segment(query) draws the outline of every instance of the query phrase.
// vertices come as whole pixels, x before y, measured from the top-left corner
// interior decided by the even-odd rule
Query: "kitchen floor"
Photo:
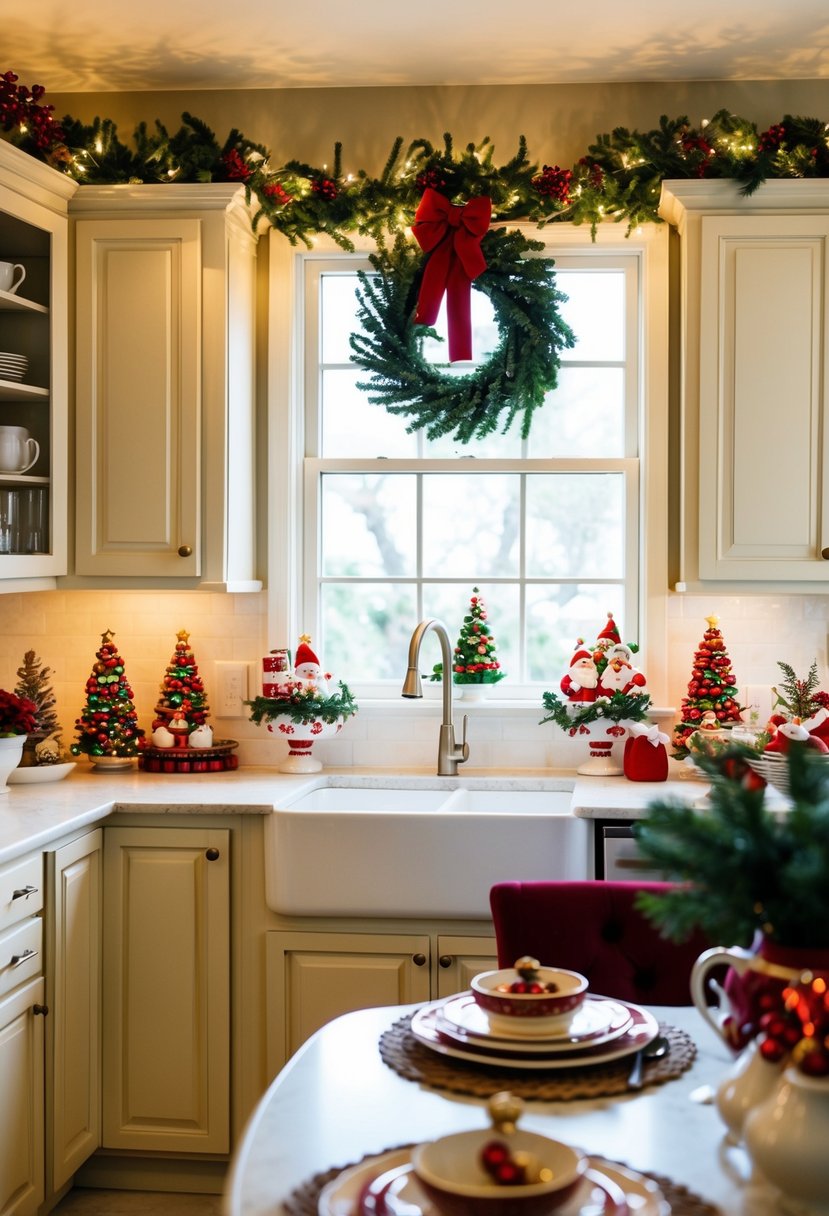
[[[53,1211],[53,1216],[221,1216],[221,1197],[217,1195],[141,1192],[92,1188],[73,1188]]]

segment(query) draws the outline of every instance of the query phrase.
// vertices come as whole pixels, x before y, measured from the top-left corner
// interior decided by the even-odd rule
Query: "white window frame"
[[[638,409],[638,454],[613,460],[523,461],[527,473],[540,465],[544,471],[594,469],[624,471],[638,503],[638,529],[626,528],[627,544],[636,550],[626,554],[626,567],[638,566],[638,579],[625,604],[626,638],[640,642],[652,698],[664,701],[667,684],[666,637],[668,510],[668,281],[669,235],[667,225],[647,225],[628,235],[619,224],[601,224],[593,241],[588,229],[560,223],[540,231],[528,225],[527,236],[544,239],[557,263],[577,259],[582,264],[616,255],[637,260],[639,292]],[[364,241],[353,255],[344,253],[328,238],[318,240],[311,249],[293,247],[279,234],[269,233],[268,394],[268,646],[295,646],[299,632],[315,633],[316,573],[307,568],[301,533],[315,537],[314,496],[307,496],[304,478],[318,476],[320,461],[305,457],[305,284],[307,262],[363,263],[372,246]],[[400,700],[386,685],[370,686],[361,681],[358,673],[348,673],[348,682],[358,696]],[[538,685],[516,687],[511,680],[491,691],[511,700],[538,702]],[[352,470],[360,461],[324,461],[326,469]],[[433,471],[440,461],[416,461],[419,472]],[[409,461],[383,461],[388,470],[411,467]],[[452,461],[452,470],[463,470],[464,459]],[[500,462],[487,462],[487,468],[497,472]],[[303,598],[314,607],[303,613]],[[626,435],[626,452],[631,450],[631,435]]]

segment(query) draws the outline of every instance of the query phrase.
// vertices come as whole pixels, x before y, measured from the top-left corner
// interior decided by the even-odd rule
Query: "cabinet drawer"
[[[36,915],[0,935],[0,998],[9,992],[19,984],[40,974],[42,970],[42,919]]]
[[[9,927],[39,912],[43,905],[43,862],[41,853],[35,853],[8,863],[0,869],[0,932]]]

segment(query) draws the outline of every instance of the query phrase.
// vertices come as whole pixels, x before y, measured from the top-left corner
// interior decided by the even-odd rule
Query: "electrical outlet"
[[[210,706],[217,718],[241,718],[245,716],[245,709],[243,702],[248,699],[248,664],[243,662],[217,661],[215,665],[216,669],[215,690],[216,688],[215,704]]]

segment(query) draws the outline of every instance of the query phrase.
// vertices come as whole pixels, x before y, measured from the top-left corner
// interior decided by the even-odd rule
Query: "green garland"
[[[640,722],[645,719],[651,704],[651,698],[648,694],[637,695],[615,691],[610,698],[600,697],[593,702],[579,703],[563,701],[554,693],[546,691],[542,695],[542,701],[547,714],[538,724],[544,724],[551,721],[564,730],[572,731],[583,725],[587,725],[601,718],[606,718],[618,723],[623,720]]]
[[[293,723],[306,723],[318,720],[328,723],[336,722],[340,718],[347,719],[357,713],[358,708],[356,700],[346,684],[340,680],[338,692],[324,698],[316,689],[301,689],[289,698],[272,698],[260,696],[244,704],[251,709],[250,720],[257,724],[273,721],[280,716],[288,716]]]
[[[576,338],[558,314],[558,303],[566,298],[556,290],[551,260],[524,256],[543,247],[541,242],[529,240],[518,231],[500,228],[487,231],[480,244],[488,268],[473,284],[493,303],[500,341],[490,357],[472,373],[455,377],[422,357],[423,339],[435,331],[412,323],[423,259],[414,243],[399,236],[391,248],[384,246],[370,259],[377,274],[361,274],[358,315],[363,330],[349,337],[355,363],[373,377],[357,386],[367,392],[370,403],[409,419],[408,432],[424,428],[430,440],[452,432],[460,444],[488,435],[500,425],[505,433],[518,413],[523,415],[522,436],[528,435],[534,410],[543,405],[545,394],[557,386],[560,347],[573,347]]]

